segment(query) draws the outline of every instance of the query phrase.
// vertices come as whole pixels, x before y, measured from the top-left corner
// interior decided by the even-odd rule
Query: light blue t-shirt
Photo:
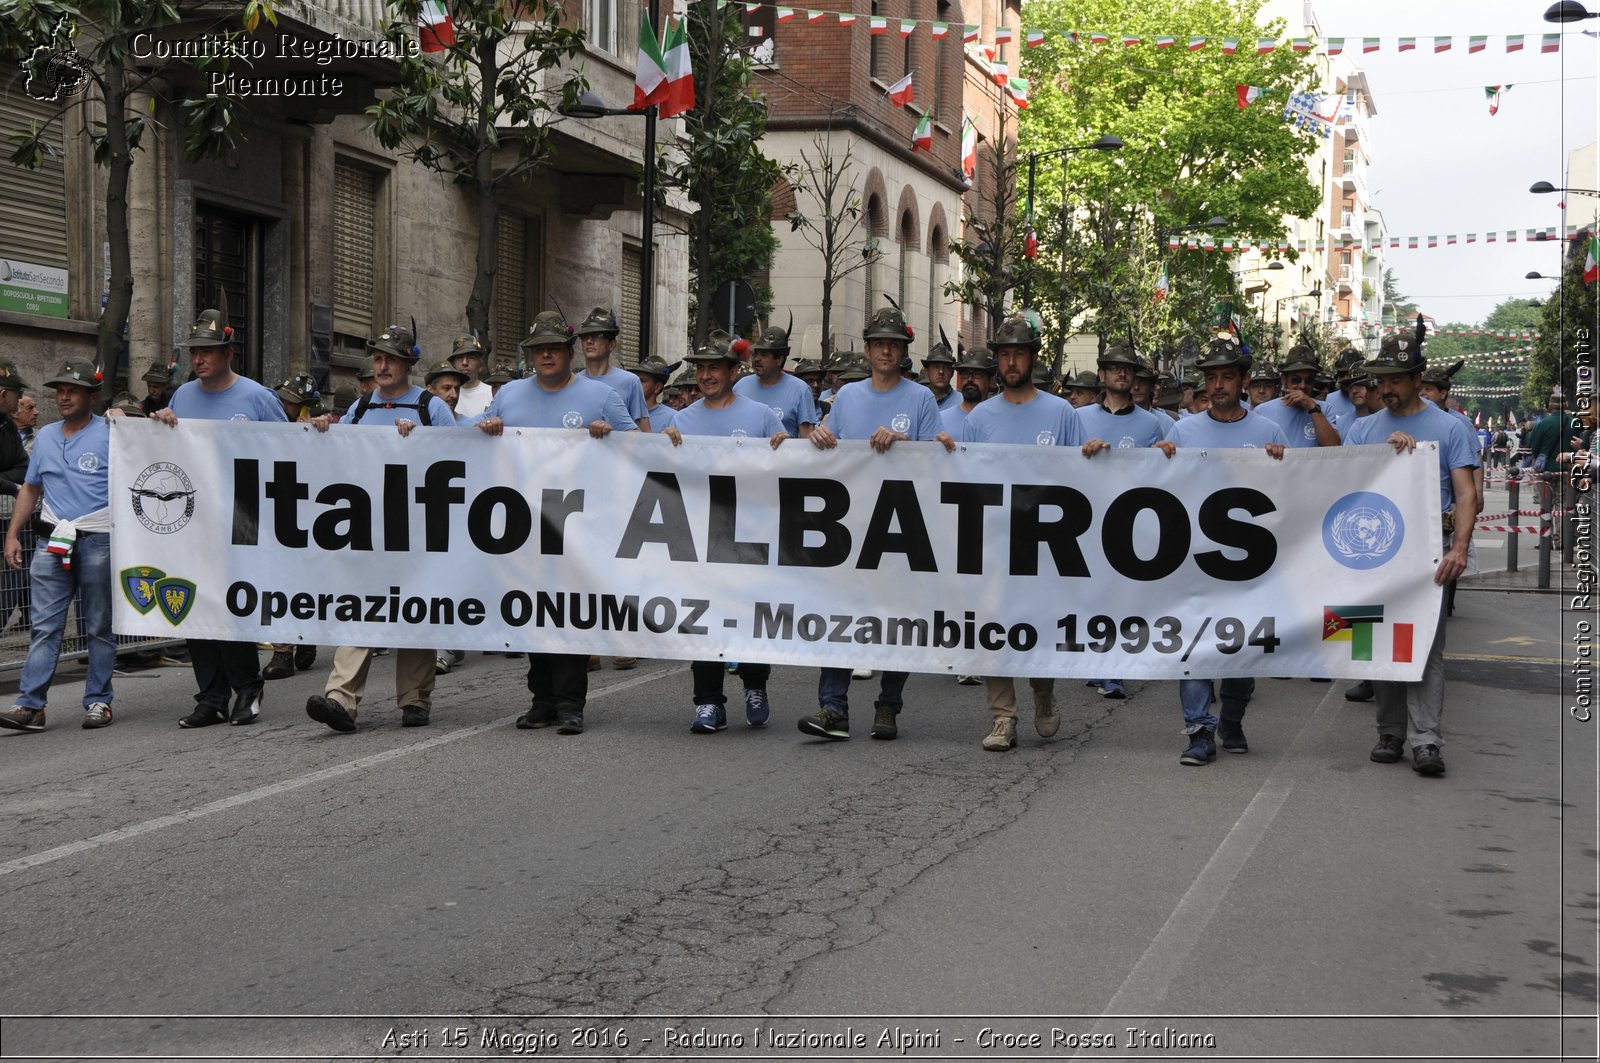
[[[354,420],[360,405],[360,399],[352,406],[340,425],[356,423],[360,426],[391,426],[400,420],[408,420],[421,425],[420,406],[425,401],[429,412],[430,427],[453,427],[457,424],[454,414],[443,400],[419,386],[412,386],[402,395],[392,398],[385,398],[375,391],[370,394],[371,402],[358,421]]]
[[[961,439],[964,424],[969,415],[969,411],[965,410],[960,402],[951,407],[940,411],[940,417],[943,430],[957,440]]]
[[[509,427],[562,428],[574,429],[585,428],[595,420],[605,420],[617,431],[637,431],[636,419],[631,416],[620,394],[599,379],[580,374],[572,376],[567,385],[557,391],[546,391],[534,377],[513,381],[503,385],[484,416],[499,418]],[[627,374],[637,384],[637,379]]]
[[[1337,423],[1355,412],[1354,405],[1341,389],[1330,392],[1321,402],[1325,414],[1331,422]]]
[[[942,413],[961,405],[963,397],[960,391],[952,388],[942,400],[935,397],[936,408]],[[933,392],[930,387],[930,395]]]
[[[683,435],[769,438],[781,431],[787,431],[786,426],[773,409],[757,400],[741,396],[736,390],[733,403],[719,409],[710,408],[702,398],[678,413],[672,425]]]
[[[1274,422],[1283,432],[1290,447],[1317,447],[1316,431],[1312,413],[1291,405],[1284,398],[1276,398],[1257,407],[1253,412]],[[1338,431],[1338,423],[1324,406],[1324,415]]]
[[[798,436],[801,424],[818,424],[819,417],[809,385],[799,378],[786,373],[771,387],[764,386],[757,375],[753,374],[740,378],[734,385],[735,394],[770,407],[782,422],[783,430],[792,436]]]
[[[1358,421],[1344,440],[1345,445],[1384,444],[1392,433],[1399,430],[1419,441],[1434,441],[1439,443],[1441,502],[1444,511],[1448,511],[1454,503],[1450,471],[1459,468],[1474,468],[1479,465],[1476,443],[1470,424],[1465,418],[1425,403],[1419,413],[1399,417],[1386,408]]]
[[[69,438],[65,436],[62,421],[53,422],[39,429],[25,478],[27,485],[42,486],[44,500],[59,519],[72,520],[108,506],[109,464],[109,428],[105,418],[92,415],[87,425]]]
[[[932,440],[942,429],[938,409],[928,388],[902,377],[892,388],[884,392],[874,391],[871,379],[852,382],[841,387],[833,401],[827,424],[838,439],[869,439],[880,426],[905,434],[910,440]]]
[[[1084,441],[1098,438],[1113,447],[1122,449],[1152,446],[1166,437],[1166,433],[1172,422],[1169,418],[1133,405],[1118,413],[1109,412],[1099,401],[1076,409]]]
[[[1174,422],[1166,437],[1178,447],[1217,448],[1256,448],[1275,443],[1287,445],[1287,440],[1278,425],[1257,413],[1247,413],[1237,421],[1229,422],[1219,421],[1208,412],[1187,417]]]
[[[971,443],[991,443],[1045,446],[1080,446],[1084,441],[1077,412],[1065,399],[1037,390],[1028,402],[1020,404],[1009,403],[1003,394],[997,394],[974,408],[963,425],[961,441]]]
[[[616,391],[621,397],[628,413],[636,422],[648,417],[646,400],[638,377],[632,372],[612,365],[604,375],[592,376],[586,372],[579,374],[589,379],[604,382]]]
[[[282,422],[287,420],[281,401],[273,391],[248,377],[238,376],[226,390],[218,392],[206,391],[198,379],[182,384],[174,394],[168,406],[179,419],[251,421],[271,421]]]
[[[835,388],[827,388],[820,392],[816,397],[816,403],[831,402],[835,395]]]
[[[647,407],[647,414],[650,419],[652,432],[660,432],[673,425],[678,411],[671,407],[664,404],[660,404],[654,407]]]

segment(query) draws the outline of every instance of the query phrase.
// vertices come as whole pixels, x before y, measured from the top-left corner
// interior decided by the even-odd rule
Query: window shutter
[[[528,256],[528,220],[522,215],[502,210],[497,217],[496,268],[491,315],[492,357],[517,359],[520,353],[518,347],[533,316],[529,311]]]
[[[46,140],[58,154],[47,156],[39,170],[27,170],[0,159],[0,258],[12,258],[37,265],[67,269],[67,242],[66,185],[62,158],[61,121],[50,125]],[[10,75],[16,68],[0,64],[0,80],[13,86],[0,99],[0,143],[8,156],[13,147],[12,135],[29,133],[30,120],[44,127],[61,106],[32,99],[20,91],[24,74]]]
[[[619,340],[618,362],[627,369],[637,366],[644,352],[638,350],[639,337],[642,254],[639,248],[625,245],[623,250],[622,269],[622,294],[619,322],[622,331]]]
[[[377,303],[376,246],[376,209],[379,175],[372,170],[336,159],[335,176],[333,252],[334,264],[334,326],[336,331],[363,337],[370,337],[382,325],[374,320]]]

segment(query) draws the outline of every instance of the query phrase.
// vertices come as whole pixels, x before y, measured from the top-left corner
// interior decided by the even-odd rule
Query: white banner
[[[1153,679],[1257,675],[1417,679],[1437,622],[1441,590],[1431,582],[1442,549],[1437,449],[1430,443],[1405,456],[1383,447],[1290,450],[1282,462],[1255,450],[1110,450],[1088,460],[1072,449],[899,443],[883,456],[854,441],[824,452],[797,438],[772,451],[764,439],[687,438],[678,449],[662,436],[509,429],[501,439],[466,430],[417,430],[404,439],[390,428],[191,422],[176,428],[119,418],[111,433],[115,628],[119,633],[316,644],[591,653],[863,667],[931,673]]]

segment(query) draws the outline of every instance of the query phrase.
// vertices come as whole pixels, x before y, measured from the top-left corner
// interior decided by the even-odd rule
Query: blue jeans
[[[848,694],[851,683],[851,668],[820,668],[818,696],[820,706],[848,714]],[[880,692],[876,704],[899,711],[903,704],[902,692],[910,673],[883,671],[881,675]]]
[[[1191,734],[1200,729],[1216,730],[1218,717],[1209,710],[1213,694],[1212,680],[1179,680],[1179,691],[1185,726],[1185,733]],[[1255,680],[1248,678],[1227,678],[1220,680],[1221,706],[1221,717],[1224,721],[1236,723],[1242,721],[1247,706],[1253,695]]]
[[[46,704],[48,690],[56,669],[69,605],[77,593],[88,643],[88,667],[83,702],[84,706],[113,701],[111,684],[117,649],[111,627],[112,588],[109,533],[79,533],[75,544],[70,571],[64,568],[59,557],[49,554],[41,541],[30,564],[32,625],[30,644],[20,680],[20,691],[15,704],[23,708],[42,709]]]

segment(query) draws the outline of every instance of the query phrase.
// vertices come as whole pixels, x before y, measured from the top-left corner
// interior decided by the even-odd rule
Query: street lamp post
[[[1562,23],[1578,21],[1589,19],[1600,18],[1600,12],[1590,12],[1580,3],[1575,0],[1562,0],[1546,9],[1543,16],[1544,20],[1555,23]]]
[[[1275,300],[1274,327],[1274,348],[1276,352],[1278,339],[1281,334],[1280,322],[1281,306],[1283,302],[1307,298],[1315,298],[1319,300],[1323,293],[1319,286],[1307,292],[1281,297]]]
[[[1034,201],[1037,163],[1042,159],[1065,157],[1073,153],[1090,150],[1107,151],[1119,150],[1125,145],[1119,136],[1112,134],[1104,134],[1091,144],[1064,147],[1043,152],[1029,152],[1026,216],[1031,226],[1034,212]],[[1030,269],[1024,279],[1022,305],[1027,308],[1030,304],[1032,272]]]
[[[645,129],[642,189],[640,278],[638,346],[637,357],[641,360],[651,354],[654,286],[654,234],[657,107],[653,104],[641,111],[609,107],[591,90],[580,94],[577,104],[560,109],[564,116],[585,120],[614,116],[635,116],[645,118]],[[655,25],[657,0],[650,0],[652,26]]]

